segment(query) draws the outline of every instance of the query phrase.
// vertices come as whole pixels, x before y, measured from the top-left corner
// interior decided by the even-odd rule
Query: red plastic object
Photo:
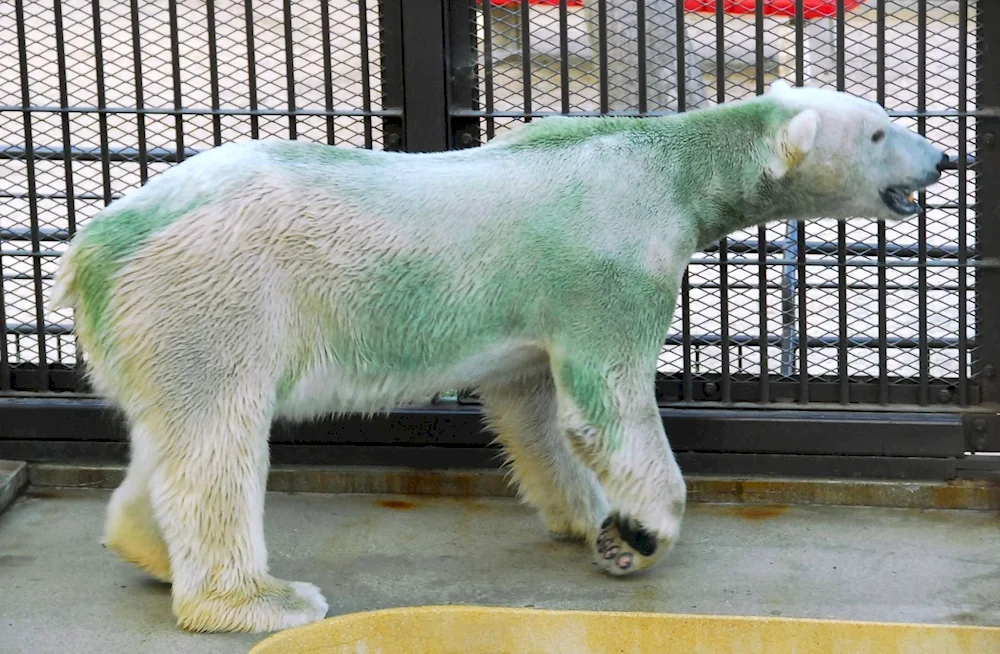
[[[723,0],[723,11],[728,14],[755,14],[758,1],[762,1],[764,6],[764,16],[795,17],[796,13],[796,0]],[[837,13],[837,0],[803,0],[803,18],[809,20],[835,17]],[[689,12],[706,13],[715,13],[717,5],[717,0],[685,0],[684,5],[685,10]],[[850,11],[865,3],[865,0],[844,0],[845,11]]]

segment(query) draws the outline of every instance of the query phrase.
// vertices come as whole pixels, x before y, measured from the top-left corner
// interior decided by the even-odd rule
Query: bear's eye
[[[884,139],[886,133],[882,130],[878,130],[872,135],[871,139],[873,143],[877,143]]]

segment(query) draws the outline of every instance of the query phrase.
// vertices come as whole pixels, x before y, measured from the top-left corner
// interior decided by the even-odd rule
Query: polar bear
[[[172,605],[180,628],[195,631],[270,631],[321,619],[329,607],[317,587],[270,576],[263,527],[269,427],[276,415],[303,420],[325,414],[372,413],[448,388],[479,387],[488,421],[505,449],[520,493],[554,534],[588,540],[597,565],[616,576],[649,567],[677,542],[686,503],[685,484],[668,442],[654,396],[655,369],[685,266],[696,250],[735,230],[779,219],[870,217],[890,220],[919,212],[912,193],[937,181],[947,156],[925,139],[895,124],[879,105],[842,93],[777,85],[760,97],[657,119],[547,117],[477,149],[419,154],[357,150],[293,141],[251,141],[225,145],[195,156],[111,204],[76,236],[58,271],[52,307],[72,307],[94,385],[124,411],[131,428],[131,459],[125,478],[110,500],[104,541],[122,557],[172,585]]]

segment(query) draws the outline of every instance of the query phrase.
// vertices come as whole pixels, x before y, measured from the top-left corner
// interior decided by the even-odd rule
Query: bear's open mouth
[[[881,192],[881,197],[883,201],[892,211],[903,216],[909,216],[920,212],[920,206],[916,199],[915,193],[920,190],[905,186],[892,186],[885,189]]]

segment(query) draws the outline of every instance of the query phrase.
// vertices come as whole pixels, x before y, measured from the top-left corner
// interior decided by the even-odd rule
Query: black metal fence
[[[846,90],[883,103],[894,117],[946,148],[953,163],[940,182],[921,195],[920,217],[892,226],[864,220],[774,224],[734,234],[694,257],[685,276],[675,323],[661,354],[658,391],[671,439],[686,470],[939,477],[990,474],[1000,468],[1000,428],[995,366],[1000,344],[1000,192],[995,144],[1000,116],[1000,67],[987,65],[1000,49],[1000,8],[985,0],[737,0],[124,0],[15,0],[0,7],[0,458],[119,458],[125,450],[123,428],[89,396],[80,375],[70,313],[43,311],[56,260],[75,231],[107,203],[178,161],[220,143],[249,138],[297,138],[347,146],[421,151],[473,147],[525,121],[553,113],[655,115],[760,94],[773,79]],[[275,432],[276,460],[431,465],[494,465],[471,396],[463,395],[427,408],[405,409],[377,422],[341,421]]]

